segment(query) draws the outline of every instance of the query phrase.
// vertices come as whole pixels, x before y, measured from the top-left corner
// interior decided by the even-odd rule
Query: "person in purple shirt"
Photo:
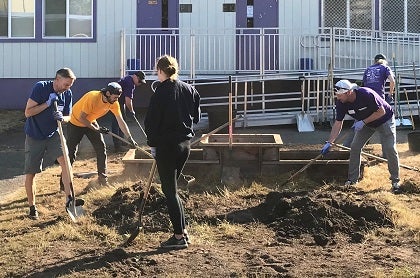
[[[370,88],[383,98],[390,104],[393,102],[393,96],[395,85],[395,79],[394,74],[391,69],[387,64],[386,56],[382,54],[377,54],[374,58],[374,64],[368,67],[365,71],[363,77],[363,86]],[[385,85],[387,80],[389,80],[389,92],[387,95],[385,92]]]
[[[142,71],[138,71],[133,74],[129,75],[122,78],[117,82],[122,88],[122,94],[118,101],[119,101],[121,112],[125,120],[127,120],[127,116],[134,118],[135,114],[132,101],[134,96],[134,91],[136,87],[142,84],[146,84],[145,77],[145,73]],[[121,129],[120,129],[115,117],[112,118],[111,130],[113,133],[119,135],[120,137],[124,137],[124,134]],[[126,151],[123,146],[123,142],[117,138],[113,137],[114,148],[115,152],[119,152]]]
[[[379,132],[383,151],[387,154],[388,166],[388,170],[390,174],[391,186],[391,191],[396,194],[401,193],[399,173],[399,158],[396,146],[396,129],[394,113],[390,105],[372,89],[365,87],[359,87],[355,84],[347,80],[340,80],[335,85],[337,101],[336,106],[337,116],[332,128],[329,138],[321,150],[322,155],[327,154],[332,145],[331,143],[335,141],[341,131],[345,115],[347,114],[355,119],[354,128],[355,134],[351,145],[348,174],[348,180],[344,185],[351,186],[357,183],[360,177],[361,151],[363,147],[375,132]]]

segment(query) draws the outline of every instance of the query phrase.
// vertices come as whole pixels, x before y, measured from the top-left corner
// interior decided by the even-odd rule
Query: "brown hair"
[[[75,80],[76,78],[75,74],[73,72],[70,68],[61,68],[63,69],[59,69],[56,73],[56,77],[59,76],[63,78],[69,78]]]
[[[171,80],[174,80],[178,78],[178,74],[179,70],[177,59],[171,56],[167,55],[162,55],[164,56],[159,57],[157,62],[156,65],[156,70],[160,70],[164,72]]]

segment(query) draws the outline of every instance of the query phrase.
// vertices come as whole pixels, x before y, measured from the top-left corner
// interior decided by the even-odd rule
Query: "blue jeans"
[[[380,126],[375,128],[365,126],[359,131],[355,132],[355,135],[351,145],[348,175],[348,180],[355,182],[360,179],[361,152],[363,147],[375,132],[379,132],[383,153],[386,154],[388,162],[388,170],[390,174],[390,180],[393,182],[399,182],[399,158],[396,146],[396,133],[395,116]]]

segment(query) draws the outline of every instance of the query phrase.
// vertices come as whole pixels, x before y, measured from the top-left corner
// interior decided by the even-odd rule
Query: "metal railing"
[[[364,69],[371,64],[374,56],[378,53],[383,53],[388,56],[389,63],[395,63],[400,66],[407,66],[420,63],[420,34],[341,28],[314,28],[310,30],[296,30],[276,28],[248,28],[222,29],[209,31],[197,29],[183,30],[176,28],[138,28],[134,30],[123,30],[121,38],[121,68],[130,71],[141,69],[149,73],[153,71],[156,59],[163,54],[168,54],[177,58],[180,65],[181,74],[194,78],[198,75],[264,74],[271,73],[293,72],[302,73],[326,72],[330,64],[334,70]]]
[[[233,76],[233,103],[235,111],[245,115],[245,120],[238,124],[245,126],[287,124],[296,123],[296,114],[301,112],[303,101],[306,113],[312,116],[316,123],[334,120],[334,95],[332,91],[333,78],[361,79],[364,69],[373,63],[373,57],[378,53],[383,53],[388,56],[388,60],[392,68],[397,68],[401,76],[400,96],[401,114],[407,117],[411,112],[409,108],[418,113],[418,94],[414,89],[413,70],[417,71],[420,63],[420,35],[416,34],[341,28],[315,28],[307,31],[272,28],[229,29],[215,30],[210,33],[200,30],[160,29],[148,29],[141,28],[131,31],[123,31],[121,38],[121,62],[122,74],[140,69],[150,74],[154,71],[155,61],[161,55],[168,54],[177,58],[180,66],[180,74],[197,86],[228,84],[227,75]],[[305,99],[301,95],[301,90],[285,92],[269,92],[264,88],[267,81],[274,80],[295,79],[304,76]],[[214,96],[203,98],[202,108],[229,105],[227,90]],[[407,89],[409,100],[405,99],[402,89]],[[258,89],[253,88],[256,83],[260,84]],[[204,112],[204,124],[208,113]],[[208,84],[199,80],[207,80]]]

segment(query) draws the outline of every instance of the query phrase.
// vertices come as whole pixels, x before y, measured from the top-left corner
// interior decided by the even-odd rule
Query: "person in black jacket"
[[[183,205],[177,191],[177,181],[188,158],[190,153],[190,140],[194,137],[193,124],[199,122],[201,116],[200,107],[200,96],[194,87],[184,82],[178,80],[178,63],[175,57],[164,55],[157,60],[156,67],[157,75],[160,82],[151,98],[148,110],[145,119],[145,130],[147,137],[147,143],[151,148],[152,154],[156,160],[159,175],[163,192],[166,198],[167,206],[174,233],[167,241],[161,243],[161,248],[184,248],[188,247],[188,236]]]

